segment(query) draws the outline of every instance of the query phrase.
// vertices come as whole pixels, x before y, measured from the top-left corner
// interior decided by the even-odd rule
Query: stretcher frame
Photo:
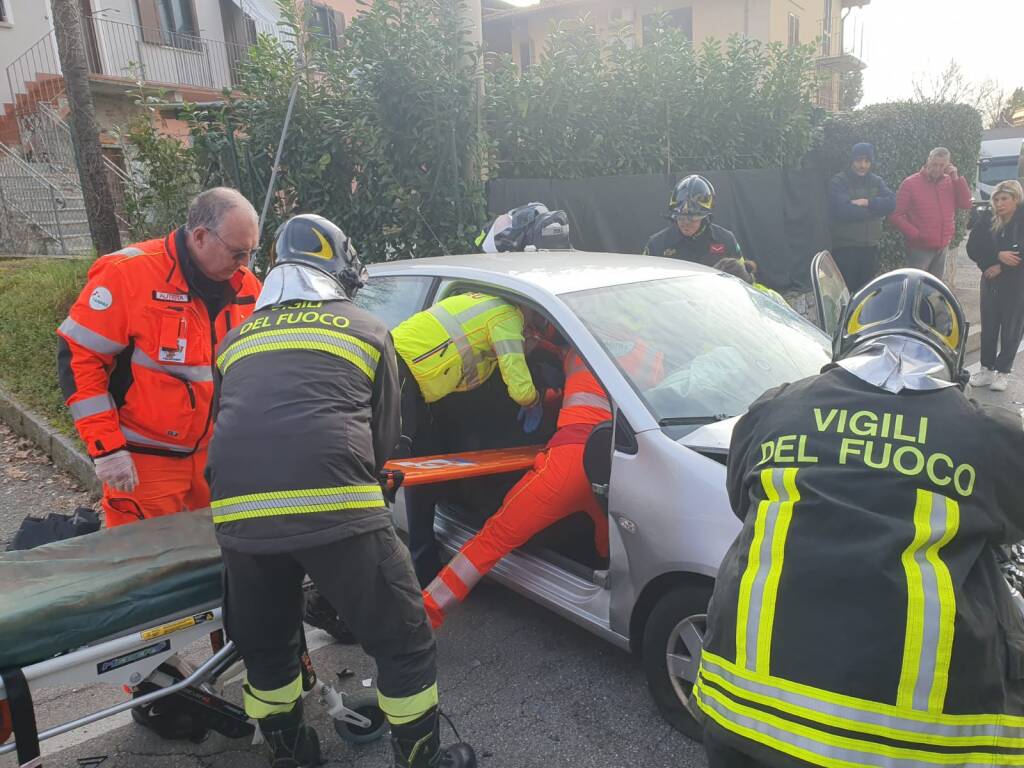
[[[226,716],[248,720],[242,708],[222,699],[212,687],[222,676],[239,668],[242,662],[233,642],[227,641],[196,669],[179,681],[156,672],[161,664],[193,644],[223,629],[222,608],[216,603],[181,612],[45,660],[21,668],[29,693],[28,705],[32,708],[31,694],[37,690],[64,686],[104,684],[119,686],[135,686],[148,679],[162,685],[159,689],[99,710],[40,732],[36,731],[34,720],[27,727],[14,722],[12,740],[0,746],[0,755],[18,751],[20,768],[36,768],[43,765],[38,743],[189,689],[196,689],[208,698],[215,698],[217,706],[226,707]],[[370,728],[370,720],[344,705],[344,694],[319,681],[313,689],[332,719],[361,728]],[[0,679],[0,703],[8,703],[7,685]],[[28,743],[18,744],[19,733]]]

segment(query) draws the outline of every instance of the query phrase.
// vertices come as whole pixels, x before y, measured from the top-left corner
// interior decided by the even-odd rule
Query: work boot
[[[310,768],[323,764],[317,731],[303,721],[303,702],[299,699],[291,711],[259,719],[259,727],[269,751],[272,768]]]
[[[410,723],[391,726],[392,744],[395,768],[476,768],[477,761],[474,750],[465,741],[444,747],[440,747],[440,740],[438,710],[434,707],[418,719]]]

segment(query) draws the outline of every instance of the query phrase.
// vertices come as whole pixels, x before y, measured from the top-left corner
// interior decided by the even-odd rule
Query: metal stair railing
[[[41,231],[44,235],[60,244],[62,252],[67,253],[65,238],[59,214],[66,206],[66,200],[58,188],[21,158],[17,153],[5,144],[0,144],[0,203],[5,209],[15,212]],[[31,199],[48,201],[53,214],[53,226],[38,220],[39,211],[29,210],[25,203]]]

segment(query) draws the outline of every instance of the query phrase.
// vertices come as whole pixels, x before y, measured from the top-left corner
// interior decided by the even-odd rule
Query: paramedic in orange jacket
[[[261,284],[246,266],[258,240],[257,212],[237,190],[216,187],[198,195],[189,207],[186,225],[162,238],[135,244],[99,258],[89,270],[88,282],[57,331],[59,338],[58,366],[61,387],[79,433],[95,463],[96,475],[103,483],[103,508],[107,527],[209,506],[209,489],[204,476],[208,443],[212,433],[213,374],[214,351],[221,338],[251,314]]]
[[[501,507],[424,590],[424,603],[434,629],[442,625],[446,613],[453,605],[464,600],[472,588],[502,557],[524,544],[541,531],[578,511],[586,512],[595,525],[595,547],[601,557],[608,557],[608,518],[594,496],[583,466],[585,444],[595,426],[612,418],[611,406],[606,393],[579,355],[570,349],[564,357],[565,384],[563,400],[555,434],[535,460],[533,468],[509,491]],[[663,356],[639,342],[612,342],[617,361],[638,384],[652,386],[663,378]]]

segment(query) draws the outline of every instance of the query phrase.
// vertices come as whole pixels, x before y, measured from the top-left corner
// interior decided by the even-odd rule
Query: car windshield
[[[567,294],[562,297],[614,360],[663,427],[693,426],[742,414],[767,389],[818,373],[830,358],[828,337],[797,314],[739,280],[722,275],[707,274],[612,286]],[[630,354],[638,345],[649,360],[652,353],[657,361],[658,375],[651,377],[650,366],[630,365]]]

